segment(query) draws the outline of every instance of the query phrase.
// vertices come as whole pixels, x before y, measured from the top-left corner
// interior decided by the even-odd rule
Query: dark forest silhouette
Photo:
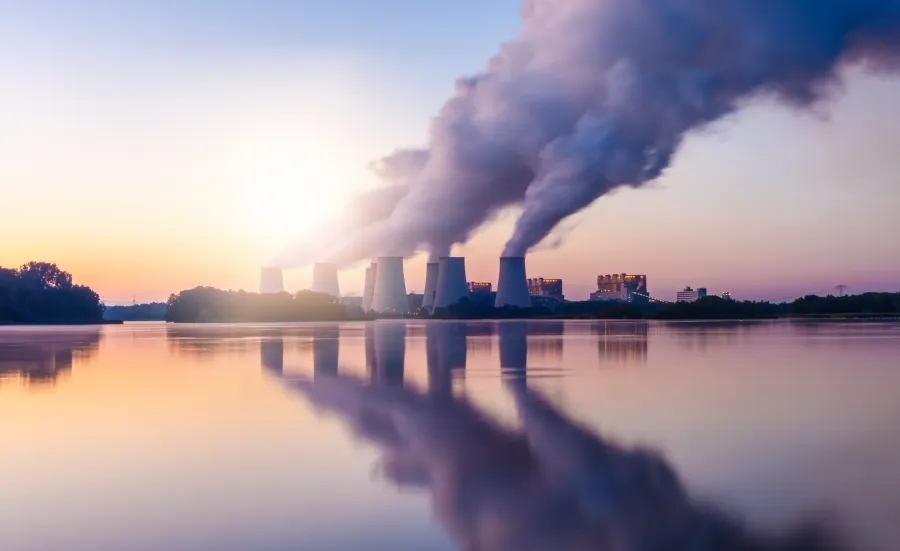
[[[0,268],[0,324],[89,324],[102,322],[104,309],[98,294],[88,287],[74,284],[71,274],[60,269],[56,264],[41,262],[30,262],[17,269]]]
[[[108,321],[162,321],[165,316],[167,304],[160,302],[140,304],[121,306],[107,306],[104,315],[104,319]]]
[[[258,322],[326,321],[339,321],[349,319],[348,310],[330,295],[306,291],[302,291],[293,295],[288,293],[270,294],[249,293],[242,291],[225,291],[209,287],[198,287],[169,297],[165,317],[165,321],[193,323]]]

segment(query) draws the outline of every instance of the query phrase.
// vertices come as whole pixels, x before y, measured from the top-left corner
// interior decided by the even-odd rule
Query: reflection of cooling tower
[[[379,257],[377,263],[373,304],[373,311],[380,313],[404,314],[409,312],[409,306],[406,291],[402,257]]]
[[[464,298],[468,297],[468,288],[465,269],[465,259],[460,257],[445,257],[440,259],[439,266],[439,272],[434,303],[434,308],[445,308],[454,305]]]
[[[377,264],[373,262],[366,268],[362,307],[363,311],[368,312],[373,309],[373,303],[377,270]]]
[[[314,264],[313,273],[312,291],[330,295],[334,297],[340,297],[340,291],[337,272],[337,267],[335,264],[321,263]]]
[[[531,301],[526,278],[525,257],[507,257],[500,259],[500,268],[498,288],[495,305],[498,309],[507,306],[523,308],[531,308]]]
[[[500,367],[505,376],[510,378],[513,384],[524,387],[527,383],[527,371],[528,341],[527,336],[528,328],[526,322],[520,321],[498,322],[499,345],[500,351]]]
[[[366,359],[367,369],[373,383],[403,384],[405,358],[406,324],[401,322],[381,321],[367,324],[365,332],[366,346]]]
[[[260,286],[260,293],[265,294],[275,294],[284,292],[284,288],[283,277],[281,268],[269,267],[265,267],[261,269]]]
[[[260,342],[260,356],[262,368],[271,372],[276,375],[283,375],[284,351],[283,337],[279,335],[270,339],[264,337]]]
[[[452,371],[465,369],[467,358],[467,327],[464,323],[450,322],[435,322],[426,324],[426,356],[428,375],[429,393],[436,395],[452,395]]]
[[[313,356],[314,376],[329,375],[336,375],[338,371],[339,345],[339,329],[337,325],[318,325],[313,327]]]
[[[431,310],[433,308],[438,284],[439,268],[439,263],[428,263],[426,267],[426,279],[424,295],[422,307],[427,310]]]

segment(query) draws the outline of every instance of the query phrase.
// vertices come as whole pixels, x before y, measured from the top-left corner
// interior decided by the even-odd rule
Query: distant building
[[[468,282],[468,289],[470,294],[491,294],[493,291],[493,286],[491,282]]]
[[[706,287],[701,287],[697,289],[699,298],[704,298],[708,296],[708,292]]]
[[[421,309],[424,301],[424,294],[410,293],[407,295],[408,307],[410,312],[416,312]]]
[[[604,275],[598,276],[597,281],[598,290],[590,295],[591,301],[641,302],[649,300],[649,295],[647,279],[647,275],[631,275],[623,273],[622,274]]]
[[[726,291],[721,294],[721,298],[725,300],[734,300],[731,294],[731,293]]]
[[[563,281],[560,279],[553,279],[536,278],[527,280],[529,292],[530,295],[535,296],[547,297],[554,298],[561,301],[564,300],[563,287]]]
[[[700,289],[695,290],[690,287],[686,287],[683,291],[678,292],[677,295],[676,302],[696,302],[701,298]],[[703,296],[705,296],[705,289],[703,289],[704,293]]]

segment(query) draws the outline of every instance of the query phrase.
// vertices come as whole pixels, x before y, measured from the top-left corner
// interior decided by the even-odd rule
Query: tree
[[[45,288],[62,289],[72,289],[73,282],[71,274],[60,269],[55,263],[37,262],[29,262],[19,268],[18,273],[20,278],[26,282],[33,282]]]

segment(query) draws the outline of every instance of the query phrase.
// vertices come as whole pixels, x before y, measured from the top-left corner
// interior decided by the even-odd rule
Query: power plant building
[[[269,267],[265,267],[261,269],[260,282],[260,294],[276,294],[284,292],[283,273],[281,268]]]
[[[602,275],[597,277],[597,286],[598,290],[590,295],[591,300],[596,301],[637,302],[649,300],[649,294],[646,275],[633,275],[622,273],[623,274]]]
[[[493,284],[490,282],[468,282],[468,290],[470,295],[477,294],[491,294],[493,291]]]
[[[708,293],[706,288],[699,288],[695,290],[690,287],[686,287],[683,291],[678,292],[677,295],[676,302],[695,302],[702,298],[706,297]]]
[[[548,297],[557,299],[561,301],[564,300],[563,287],[563,281],[558,279],[533,278],[527,280],[530,295],[535,296]]]

